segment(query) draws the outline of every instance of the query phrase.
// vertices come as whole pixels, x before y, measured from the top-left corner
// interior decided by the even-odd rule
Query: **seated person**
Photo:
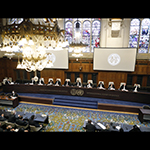
[[[87,85],[87,88],[92,88],[93,86],[93,84],[89,81]]]
[[[16,123],[19,125],[25,126],[29,123],[27,121],[23,120],[23,116],[19,115],[18,116],[17,120],[16,118]]]
[[[32,115],[30,119],[29,120],[29,125],[32,125],[36,127],[42,127],[42,125],[40,125],[36,122],[34,121],[35,115]]]
[[[81,87],[81,81],[80,83],[78,79],[75,85],[75,86],[80,87]]]
[[[53,85],[53,83],[54,85],[53,80],[49,80],[48,84],[46,85]]]
[[[119,89],[122,91],[124,91],[128,92],[128,90],[126,88],[126,83],[124,83],[124,85],[123,83]]]
[[[87,122],[86,127],[83,128],[86,129],[86,132],[95,132],[96,128],[92,123],[91,125],[92,122],[89,118],[88,120],[88,124]]]
[[[15,123],[16,119],[17,119],[15,115],[17,113],[15,111],[11,112],[11,113],[8,117],[8,122],[10,122]]]
[[[134,92],[138,92],[140,88],[138,84],[134,84],[133,91]]]
[[[136,125],[135,124],[129,132],[141,132],[140,128]]]
[[[6,119],[4,116],[4,114],[1,114],[0,119],[0,121],[5,121]]]
[[[55,83],[55,86],[60,86],[61,84],[61,83],[58,78]]]
[[[109,84],[108,89],[109,90],[115,90],[115,88],[114,84],[110,83],[112,84]]]
[[[98,88],[101,89],[105,89],[104,85],[101,81],[98,85]]]
[[[35,84],[35,82],[34,78],[32,78],[30,84]]]
[[[64,86],[70,86],[70,81],[66,80],[64,84]]]
[[[8,79],[5,81],[5,85],[11,84],[10,79]]]
[[[13,90],[10,96],[13,97],[18,97],[18,94],[14,91]]]
[[[40,78],[38,82],[39,85],[41,85],[45,84],[43,80],[43,78]]]

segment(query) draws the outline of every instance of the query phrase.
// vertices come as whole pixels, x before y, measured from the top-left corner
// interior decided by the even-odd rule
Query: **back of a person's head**
[[[35,115],[32,115],[31,118],[31,120],[34,120]]]
[[[88,118],[88,123],[92,124],[90,123],[93,122],[89,119]]]

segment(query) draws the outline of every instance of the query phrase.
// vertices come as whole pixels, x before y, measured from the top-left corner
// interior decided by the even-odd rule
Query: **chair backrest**
[[[66,79],[64,80],[70,82],[70,79]]]
[[[41,79],[44,83],[44,78],[42,78]]]
[[[60,78],[56,78],[56,82],[58,79],[61,83],[61,79]]]
[[[125,82],[121,82],[120,84],[120,88],[124,83],[125,85]]]
[[[103,86],[104,85],[104,81],[103,81],[99,81],[98,84],[100,84],[100,82],[102,82]]]
[[[12,82],[12,77],[9,77],[10,82]]]
[[[81,78],[79,76],[76,80],[76,83],[78,79],[79,81],[79,83],[80,81],[82,85]]]
[[[108,86],[111,84],[115,85],[113,84],[115,83],[111,81],[111,82],[108,83]]]
[[[50,78],[49,77],[48,81],[49,83],[51,79],[53,82],[53,78]]]
[[[88,80],[87,83],[91,82],[93,85],[93,80]]]
[[[139,88],[140,88],[140,84],[137,84]],[[134,86],[136,85],[135,83]]]

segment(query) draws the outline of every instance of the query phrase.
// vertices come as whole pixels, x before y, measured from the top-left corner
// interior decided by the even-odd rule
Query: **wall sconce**
[[[81,72],[83,67],[81,66],[80,66],[79,69]]]

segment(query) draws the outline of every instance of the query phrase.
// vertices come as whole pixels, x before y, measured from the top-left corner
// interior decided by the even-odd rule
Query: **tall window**
[[[99,47],[100,35],[100,21],[96,21],[98,20],[94,21],[93,20],[92,27],[92,39],[91,43],[92,51],[91,49],[92,53],[95,47]]]
[[[130,24],[130,36],[129,43],[129,47],[138,47],[138,42],[139,34],[140,24],[140,20],[138,19],[132,19],[131,23]]]
[[[80,27],[81,41],[83,44],[87,44],[88,46],[82,51],[85,52],[93,52],[94,48],[95,47],[99,47],[100,41],[99,43],[100,39],[100,18],[78,18],[78,22],[80,23]],[[68,39],[69,43],[73,42],[71,41],[75,42],[76,38],[76,28],[77,18],[65,18],[65,29],[66,31],[65,38]],[[72,50],[69,50],[69,52],[72,52]],[[72,40],[69,40],[70,39]]]
[[[149,43],[149,39],[150,25],[150,19],[143,19],[141,25],[140,37],[139,46],[139,53],[147,53],[148,51]]]
[[[138,48],[138,53],[148,53],[148,52],[150,53],[149,36],[150,32],[150,20],[149,18],[145,18],[143,19],[132,19],[130,25],[130,32],[129,47],[134,47]],[[139,42],[138,40],[139,38]]]
[[[90,21],[84,21],[83,24],[83,32],[82,43],[84,44],[88,44],[88,45],[85,50],[85,51],[90,52],[90,37],[91,29],[91,25]]]
[[[65,37],[67,41],[68,39],[69,45],[72,41],[72,36],[73,38],[72,31],[72,23],[68,21],[67,23],[66,21],[65,28],[66,32],[65,33]]]

